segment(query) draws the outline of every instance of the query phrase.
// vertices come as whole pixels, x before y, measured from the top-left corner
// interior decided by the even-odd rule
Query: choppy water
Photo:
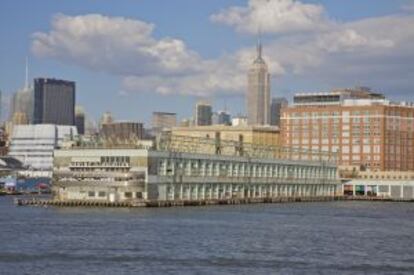
[[[0,274],[7,274],[165,274],[377,274],[414,274],[414,204],[399,203],[344,202],[279,204],[146,209],[119,209],[15,207],[10,197],[0,197]]]

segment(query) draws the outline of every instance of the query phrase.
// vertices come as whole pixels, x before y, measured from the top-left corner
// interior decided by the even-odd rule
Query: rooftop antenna
[[[257,56],[258,58],[262,58],[262,50],[261,35],[261,29],[259,26],[258,32],[257,47]]]
[[[26,59],[25,74],[25,90],[28,90],[29,88],[28,72],[28,58],[26,55]]]

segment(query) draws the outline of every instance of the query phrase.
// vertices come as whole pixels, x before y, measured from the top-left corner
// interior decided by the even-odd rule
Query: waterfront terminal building
[[[53,183],[52,188],[54,199],[60,201],[102,201],[106,202],[177,201],[204,201],[236,199],[276,198],[283,197],[332,198],[343,193],[337,174],[337,168],[333,159],[326,155],[320,155],[318,161],[304,161],[290,159],[286,157],[274,158],[270,147],[268,151],[258,150],[254,147],[245,145],[241,153],[239,143],[211,142],[211,146],[234,146],[232,154],[230,150],[213,150],[214,153],[199,153],[196,146],[177,147],[179,143],[163,140],[156,148],[146,149],[131,145],[108,148],[81,147],[55,150],[54,157]],[[205,144],[212,140],[203,140]],[[201,141],[193,141],[199,145]]]

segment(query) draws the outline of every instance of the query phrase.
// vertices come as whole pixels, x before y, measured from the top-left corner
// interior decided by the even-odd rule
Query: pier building
[[[219,145],[210,139],[199,139],[187,140],[188,146],[175,147],[174,142],[178,137],[170,137],[151,149],[134,146],[120,146],[116,148],[83,147],[56,150],[54,156],[54,168],[52,189],[55,200],[63,201],[78,200],[117,202],[174,201],[205,201],[235,199],[294,197],[319,197],[332,198],[343,193],[337,174],[337,169],[334,159],[329,155],[320,154],[318,160],[310,161],[296,160],[289,158],[287,153],[275,158],[272,152],[275,148],[269,147],[265,150],[244,144],[241,149],[238,142],[231,143],[222,141]],[[219,147],[214,154],[200,152],[196,144],[203,144]],[[234,147],[232,152],[226,147]]]

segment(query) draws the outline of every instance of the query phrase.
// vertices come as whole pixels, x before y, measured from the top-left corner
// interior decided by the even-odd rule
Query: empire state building
[[[257,56],[250,68],[248,74],[248,86],[246,98],[247,109],[248,123],[250,125],[268,125],[270,122],[270,75],[268,72],[268,67],[262,57],[262,46],[259,40],[257,47]]]

